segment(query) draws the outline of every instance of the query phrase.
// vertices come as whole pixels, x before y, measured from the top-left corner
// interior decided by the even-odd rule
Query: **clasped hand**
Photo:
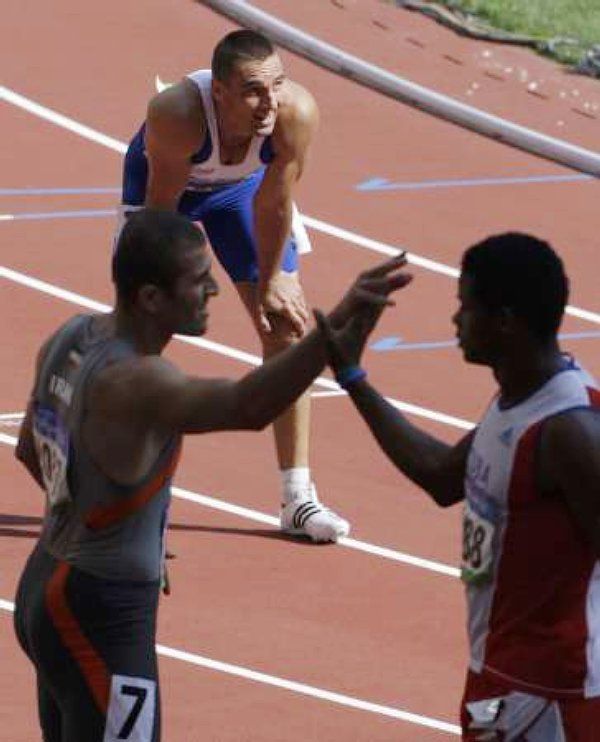
[[[326,318],[320,310],[315,310],[315,319],[326,341],[328,360],[335,373],[345,367],[358,365],[367,339],[385,308],[394,305],[391,295],[411,282],[412,275],[402,271],[408,261],[403,253],[362,273],[361,273],[335,309]]]

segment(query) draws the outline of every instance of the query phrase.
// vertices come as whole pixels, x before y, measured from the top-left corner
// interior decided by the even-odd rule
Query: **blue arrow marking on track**
[[[426,350],[457,347],[457,340],[423,342],[409,343],[404,342],[402,338],[397,336],[388,336],[380,339],[369,345],[369,349],[378,352],[382,352],[412,350]],[[584,332],[562,333],[558,336],[559,340],[570,340],[593,339],[600,338],[600,331],[588,331]]]
[[[397,349],[403,344],[402,338],[398,337],[386,337],[382,338],[369,346],[372,350],[381,352],[384,351],[388,351]]]
[[[530,176],[516,177],[432,180],[411,182],[394,182],[384,178],[371,178],[355,186],[356,190],[364,192],[395,190],[422,190],[439,188],[492,186],[529,184],[560,183],[590,181],[595,179],[591,176],[578,174],[571,175]]]
[[[356,186],[356,190],[363,191],[386,190],[394,187],[393,183],[387,179],[381,178],[372,178],[361,183]]]

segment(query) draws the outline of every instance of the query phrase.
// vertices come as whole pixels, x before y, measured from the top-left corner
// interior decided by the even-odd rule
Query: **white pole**
[[[245,27],[265,33],[278,45],[338,74],[408,105],[492,139],[550,160],[578,171],[600,178],[600,155],[591,151],[518,125],[465,104],[394,75],[381,68],[364,61],[316,38],[256,8],[243,0],[195,0]]]

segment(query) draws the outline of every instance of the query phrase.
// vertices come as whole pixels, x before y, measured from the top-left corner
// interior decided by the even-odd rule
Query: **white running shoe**
[[[347,536],[350,531],[350,524],[334,512],[319,502],[314,485],[311,484],[310,489],[301,493],[282,507],[280,518],[281,531],[291,535],[306,536],[318,543],[329,542],[335,542],[340,538]]]

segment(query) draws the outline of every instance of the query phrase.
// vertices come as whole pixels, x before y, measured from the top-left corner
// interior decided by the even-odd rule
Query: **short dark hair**
[[[253,60],[264,60],[275,53],[275,47],[267,37],[255,31],[245,29],[232,32],[227,35],[218,43],[213,52],[211,67],[213,79],[223,82],[228,80],[235,66],[243,62]]]
[[[186,218],[176,213],[157,209],[145,208],[130,214],[119,236],[112,262],[112,278],[116,288],[118,299],[125,303],[133,302],[139,289],[146,284],[156,285],[167,292],[171,291],[180,273],[180,263],[179,258],[184,251],[205,245],[206,240],[202,231]]]
[[[471,289],[474,297],[487,311],[496,312],[503,308],[510,309],[516,317],[523,319],[534,336],[543,341],[550,339],[557,333],[568,298],[569,285],[562,261],[549,244],[528,234],[511,232],[491,236],[466,250],[462,259],[462,270],[471,280]]]

